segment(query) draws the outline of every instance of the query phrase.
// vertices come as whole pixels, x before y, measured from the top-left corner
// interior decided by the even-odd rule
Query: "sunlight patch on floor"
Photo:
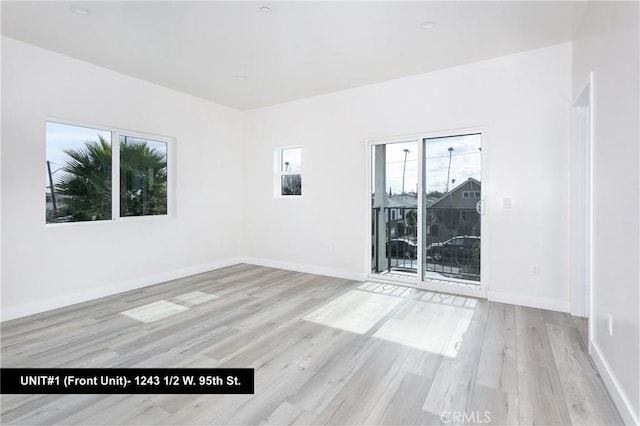
[[[448,357],[455,358],[457,354],[465,333],[470,324],[475,310],[451,304],[426,302],[421,300],[415,300],[408,309],[391,318],[377,330],[373,336],[397,343],[433,353],[441,354]],[[450,296],[453,302],[456,296]]]
[[[124,315],[141,322],[148,323],[163,319],[181,312],[188,310],[190,308],[166,301],[162,300],[128,310],[120,313]]]
[[[199,291],[192,291],[194,292],[187,293],[173,298],[173,300],[180,302],[185,302],[194,305],[198,305],[219,298],[219,296]]]
[[[309,321],[360,334],[364,334],[396,307],[403,299],[400,297],[363,291],[355,289],[334,300],[304,317],[303,320]]]
[[[357,287],[358,289],[372,292],[376,293],[387,294],[395,296],[406,297],[412,297],[425,292],[422,290],[405,286],[401,286],[392,284],[375,282],[366,282]]]

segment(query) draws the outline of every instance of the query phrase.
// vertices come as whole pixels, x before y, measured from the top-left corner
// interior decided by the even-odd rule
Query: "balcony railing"
[[[380,207],[373,207],[372,212],[372,272],[383,274],[417,274],[422,263],[425,279],[476,281],[480,281],[480,217],[475,210],[455,208],[426,208],[423,227],[424,231],[424,264],[418,257],[418,213],[416,207],[385,207],[382,212]]]

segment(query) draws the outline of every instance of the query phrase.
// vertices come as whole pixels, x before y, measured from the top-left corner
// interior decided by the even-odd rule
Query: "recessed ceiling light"
[[[83,8],[77,5],[72,5],[70,6],[71,10],[80,15],[86,16],[91,14],[91,12],[89,9]]]
[[[248,79],[248,77],[244,75],[236,75],[235,78],[240,81],[244,81]]]
[[[436,24],[436,22],[432,21],[425,21],[419,26],[423,29],[428,29],[433,28]]]
[[[258,9],[259,13],[263,14],[264,15],[269,15],[272,13],[272,9],[266,6],[263,6]]]

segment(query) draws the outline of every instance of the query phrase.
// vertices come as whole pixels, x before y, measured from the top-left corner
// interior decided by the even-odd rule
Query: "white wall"
[[[639,18],[640,11],[638,2],[598,2],[589,4],[575,38],[573,57],[573,92],[576,97],[587,80],[589,72],[594,72],[594,101],[593,240],[593,287],[592,292],[593,318],[592,354],[617,404],[627,423],[638,423],[640,400],[639,384],[640,344],[639,308],[640,206],[639,144],[640,138],[638,125],[640,114],[639,101],[640,83],[639,55],[640,47]],[[612,314],[614,327],[613,337],[608,332],[608,314]]]
[[[2,37],[2,297],[3,319],[41,311],[190,273],[199,272],[221,265],[236,262],[241,253],[242,187],[242,118],[239,112],[10,39]],[[45,225],[44,191],[45,163],[45,121],[50,117],[175,137],[177,160],[177,214],[175,219]]]
[[[486,126],[490,132],[483,147],[487,220],[489,227],[488,269],[490,299],[567,311],[569,307],[568,268],[568,171],[569,109],[571,94],[571,47],[569,43],[412,77],[311,98],[248,112],[245,118],[245,253],[252,262],[362,279],[366,276],[369,251],[365,209],[370,202],[365,192],[365,139],[474,126]],[[303,197],[299,199],[274,199],[273,194],[273,154],[278,146],[301,145],[303,149]],[[502,197],[512,197],[512,210],[502,209]],[[539,265],[539,277],[530,273],[534,264]]]

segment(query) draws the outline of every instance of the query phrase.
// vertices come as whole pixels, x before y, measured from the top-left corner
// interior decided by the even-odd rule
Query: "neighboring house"
[[[480,221],[476,209],[476,205],[481,196],[481,182],[473,178],[468,179],[439,198],[428,196],[425,200],[427,230],[426,231],[426,245],[436,241],[443,241],[457,235],[480,235]],[[414,234],[417,217],[417,194],[413,193],[406,194],[394,194],[387,197],[384,217],[389,234],[387,238],[394,238],[405,237],[415,241],[418,237]]]
[[[456,235],[480,235],[480,216],[476,210],[476,204],[481,200],[481,182],[473,178],[468,178],[467,180],[433,202],[425,201],[426,213],[426,244],[436,241],[444,241]]]
[[[481,182],[473,178],[468,178],[467,180],[431,203],[430,205],[427,200],[426,207],[428,209],[449,209],[451,208],[475,210],[477,202],[480,201],[481,193]]]
[[[405,218],[407,213],[412,210],[417,208],[417,194],[413,193],[406,194],[392,195],[387,198],[387,208],[389,209],[389,213],[391,221],[399,220]]]
[[[396,194],[388,196],[385,211],[385,220],[389,234],[388,238],[408,238],[415,241],[418,237],[414,235],[417,215],[417,193],[407,193],[405,194]]]

